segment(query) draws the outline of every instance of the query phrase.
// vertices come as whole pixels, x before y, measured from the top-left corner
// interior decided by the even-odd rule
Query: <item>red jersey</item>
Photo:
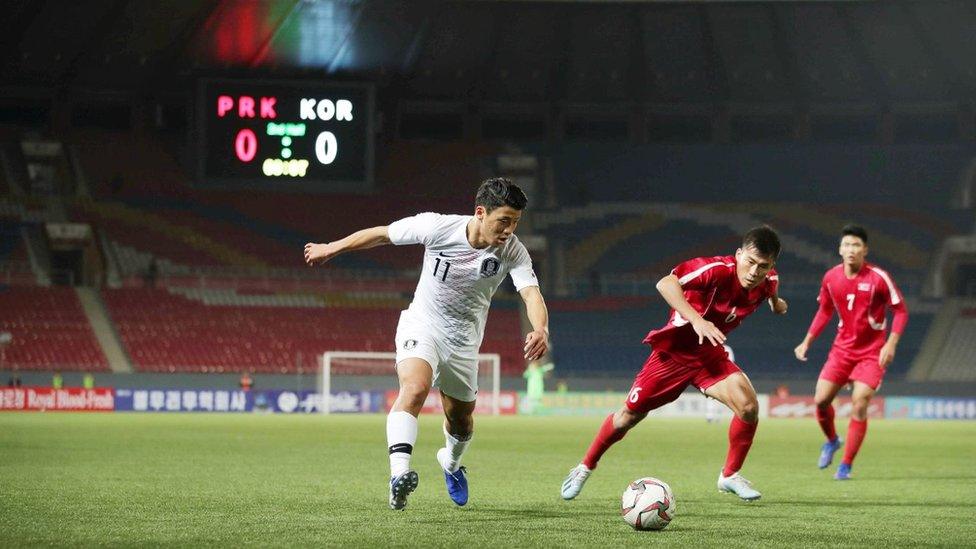
[[[815,338],[819,336],[836,309],[840,318],[837,335],[833,343],[832,352],[841,354],[841,358],[849,360],[860,360],[876,357],[885,342],[887,326],[886,308],[890,307],[894,312],[892,332],[902,334],[909,318],[902,296],[888,273],[866,261],[853,278],[846,277],[843,263],[825,272],[818,298],[819,309],[810,326],[809,333]]]
[[[737,278],[735,257],[730,255],[698,258],[687,261],[674,268],[670,273],[676,276],[684,291],[684,296],[689,303],[702,317],[711,322],[725,334],[729,333],[769,298],[777,295],[778,276],[775,270],[770,270],[763,282],[749,291],[742,287]],[[713,346],[706,338],[701,344],[689,321],[672,309],[668,323],[659,329],[651,331],[643,341],[655,349],[669,353],[678,361],[689,366],[702,366],[714,360],[725,359],[728,355],[722,345]]]

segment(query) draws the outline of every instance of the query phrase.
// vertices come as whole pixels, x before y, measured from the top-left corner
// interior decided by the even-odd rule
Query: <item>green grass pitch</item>
[[[752,505],[716,491],[715,482],[726,451],[726,426],[697,420],[646,420],[608,453],[577,501],[565,502],[558,497],[562,477],[579,461],[601,418],[477,418],[475,439],[465,459],[471,486],[470,504],[459,509],[448,499],[434,454],[443,442],[438,417],[424,416],[413,462],[422,479],[405,512],[390,511],[387,505],[388,465],[385,438],[385,416],[150,415],[118,414],[0,413],[0,546],[230,546],[617,547],[636,545],[751,547],[764,546],[973,546],[976,533],[976,422],[919,422],[874,419],[854,470],[855,480],[839,483],[814,466],[821,440],[814,420],[763,420],[743,472],[764,495]],[[634,532],[619,517],[620,495],[630,480],[653,475],[670,483],[678,501],[675,519],[663,532]]]

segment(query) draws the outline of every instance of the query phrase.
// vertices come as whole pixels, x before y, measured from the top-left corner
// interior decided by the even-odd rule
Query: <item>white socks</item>
[[[405,411],[398,411],[389,413],[387,420],[387,437],[391,472],[391,476],[395,477],[409,471],[412,451],[417,439],[418,421],[416,417]],[[445,437],[445,443],[444,462],[440,464],[451,473],[456,472],[460,466],[461,457],[466,450],[472,439],[471,435],[461,438],[449,433],[445,422],[443,429]]]
[[[460,466],[460,462],[461,458],[471,441],[473,435],[469,435],[463,438],[458,438],[448,432],[446,421],[443,427],[445,438],[445,446],[447,450],[447,457],[450,461],[440,464],[452,473],[457,471]]]
[[[418,428],[417,418],[406,411],[398,411],[389,413],[387,421],[387,435],[391,472],[391,476],[395,477],[408,471],[413,447],[416,441]]]

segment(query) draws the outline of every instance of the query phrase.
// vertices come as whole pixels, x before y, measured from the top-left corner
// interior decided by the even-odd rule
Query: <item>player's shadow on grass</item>
[[[976,480],[976,475],[950,475],[914,474],[912,475],[877,477],[860,477],[859,480],[867,482],[886,482],[912,480],[923,480],[927,481],[938,480],[963,481],[971,481]]]
[[[749,510],[763,509],[762,519],[788,519],[794,516],[790,514],[769,514],[764,511],[776,508],[776,504],[766,504],[759,502],[733,502],[727,511],[715,511],[715,505],[691,506],[685,505],[679,508],[676,514],[682,518],[694,518],[701,517],[709,519],[724,519],[741,520],[746,512],[750,512]]]
[[[929,501],[901,500],[875,500],[853,499],[833,499],[821,498],[814,500],[784,500],[778,503],[785,506],[806,506],[821,507],[828,506],[832,508],[839,507],[855,507],[860,508],[873,506],[884,507],[904,507],[917,508],[922,506],[927,507],[942,507],[949,508],[970,506],[971,502],[948,502],[944,501],[936,503]]]
[[[497,506],[473,506],[469,508],[471,512],[465,516],[465,521],[495,522],[514,519],[539,519],[568,518],[584,516],[603,517],[614,511],[603,504],[593,504],[584,506],[577,504],[567,504],[560,501],[544,507],[532,508],[517,508]],[[484,513],[484,517],[473,517],[474,512]]]

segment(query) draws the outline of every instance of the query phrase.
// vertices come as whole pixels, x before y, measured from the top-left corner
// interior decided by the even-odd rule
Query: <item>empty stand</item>
[[[44,288],[9,287],[0,289],[0,332],[10,332],[14,340],[7,346],[3,369],[83,371],[108,371],[108,363],[98,344],[91,327],[75,292],[69,288]]]
[[[933,368],[929,376],[929,380],[936,381],[967,382],[976,381],[976,308],[970,307],[962,310],[950,328],[949,333]]]
[[[336,307],[328,295],[305,294],[249,293],[232,290],[174,288],[170,290],[138,289],[105,290],[102,295],[136,370],[147,372],[228,372],[248,370],[266,373],[314,373],[317,357],[329,350],[391,351],[401,303],[381,303],[367,296],[354,297]],[[502,354],[503,374],[519,373],[523,367],[518,310],[499,308],[491,313],[482,352]]]
[[[940,212],[946,209],[962,172],[971,161],[972,151],[969,145],[902,145],[798,144],[733,145],[693,144],[677,146],[592,143],[568,143],[552,147],[526,144],[525,151],[552,159],[561,206],[580,206],[582,197],[593,202],[639,201],[684,202],[796,202],[802,189],[815,190],[817,203],[851,204],[856,207],[865,204],[911,205],[914,210]]]
[[[649,331],[663,326],[668,317],[669,309],[661,298],[649,298],[644,300],[603,298],[580,300],[551,300],[550,305],[555,360],[560,376],[569,375],[620,377],[632,376],[640,369],[651,349],[641,342]],[[807,362],[800,362],[793,356],[793,349],[804,337],[818,305],[814,295],[801,294],[785,295],[791,306],[787,315],[775,315],[766,307],[761,307],[730,335],[727,343],[734,349],[737,363],[751,376],[769,379],[794,379],[814,382],[825,360],[835,334],[836,316],[810,350]],[[889,368],[889,379],[900,379],[905,375],[919,350],[933,318],[931,312],[911,312],[909,325],[899,344],[896,360]]]
[[[89,221],[105,231],[112,246],[127,248],[121,255],[124,274],[138,274],[152,255],[165,272],[187,267],[220,266],[266,268],[302,268],[302,249],[305,242],[334,240],[362,228],[384,224],[424,211],[465,214],[472,212],[474,191],[482,176],[482,161],[495,151],[485,144],[398,142],[390,145],[377,169],[377,185],[384,189],[380,194],[293,194],[269,191],[228,191],[194,188],[163,142],[119,132],[88,131],[75,133],[74,141],[97,200],[79,203],[71,210],[74,220]],[[337,258],[329,267],[401,270],[418,268],[420,255],[415,248],[387,246]],[[119,155],[118,144],[125,142],[126,155]]]

